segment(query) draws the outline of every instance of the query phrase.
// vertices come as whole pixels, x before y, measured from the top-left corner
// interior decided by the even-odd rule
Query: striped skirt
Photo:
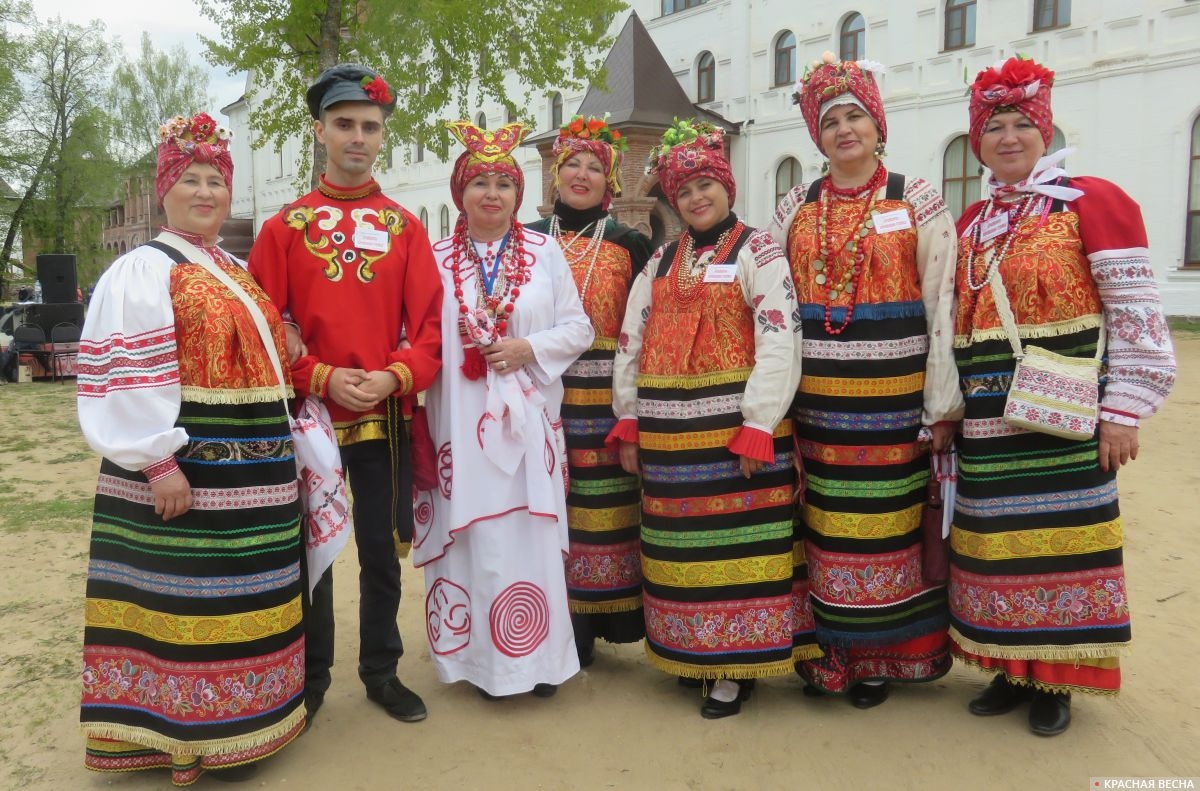
[[[958,493],[951,535],[951,579],[949,588],[952,636],[957,654],[969,663],[1051,691],[1116,692],[1120,684],[1119,658],[1131,640],[1129,605],[1123,572],[1122,539],[1115,471],[1102,472],[1098,465],[1098,440],[1074,441],[1008,427],[1002,417],[1014,365],[1008,340],[983,341],[955,351],[967,407],[961,433]],[[1058,352],[1087,357],[1094,354],[1098,330],[1091,329],[1038,339],[1038,345]]]
[[[167,522],[155,515],[153,493],[143,474],[130,472],[103,460],[95,500],[87,589],[81,722],[87,740],[86,767],[102,771],[125,771],[157,767],[171,768],[176,785],[193,783],[205,769],[228,767],[257,760],[282,748],[303,729],[304,647],[301,608],[299,509],[291,435],[282,402],[212,405],[184,401],[178,423],[191,439],[176,455],[194,497],[192,510]]]
[[[922,305],[918,302],[859,306],[850,325],[838,336],[824,330],[823,305],[803,305],[804,371],[795,405],[796,431],[806,479],[802,523],[816,639],[826,656],[798,668],[809,682],[829,692],[842,692],[861,680],[927,681],[944,675],[950,668],[944,587],[927,585],[923,580],[920,525],[929,473],[928,453],[918,445],[928,344]]]
[[[612,412],[612,365],[615,349],[592,348],[571,365],[563,377],[565,392],[561,411],[568,449],[569,487],[567,502],[569,537],[569,555],[567,563],[567,589],[576,631],[616,642],[635,642],[644,636],[641,593],[642,581],[639,542],[639,480],[621,469],[617,452],[606,448],[603,441],[616,422]]]
[[[648,657],[655,666],[674,675],[712,679],[745,679],[788,674],[799,656],[794,641],[795,614],[792,426],[784,419],[774,432],[775,461],[747,480],[741,475],[739,459],[726,448],[742,423],[740,404],[745,385],[745,372],[740,379],[687,377],[642,377],[639,383],[638,417],[643,479],[641,544]]]

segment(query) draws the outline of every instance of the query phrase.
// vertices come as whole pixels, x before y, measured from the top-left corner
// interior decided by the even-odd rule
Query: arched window
[[[429,217],[428,210],[422,206],[419,212],[419,220],[423,228],[428,232],[429,228]]]
[[[944,49],[949,50],[973,46],[975,42],[976,0],[947,0],[945,7],[945,26]]]
[[[778,204],[787,194],[793,188],[802,184],[802,168],[800,162],[795,158],[789,156],[782,161],[777,169],[775,179],[775,203]]]
[[[1066,142],[1064,133],[1056,126],[1052,126],[1052,139],[1047,150],[1047,154],[1053,153],[1066,147]]]
[[[505,109],[505,121],[506,125],[516,122],[518,120],[517,115],[514,109],[507,107]]]
[[[712,54],[706,51],[701,54],[697,63],[697,103],[713,102],[715,95],[715,60]]]
[[[1067,26],[1070,24],[1070,16],[1071,4],[1070,0],[1034,0],[1033,31],[1038,31]]]
[[[447,238],[450,234],[450,214],[448,206],[443,204],[440,209],[439,215],[440,225],[440,238]]]
[[[487,129],[487,117],[485,113],[481,111],[477,114],[475,122],[477,127],[481,129]]]
[[[844,19],[841,28],[839,50],[839,57],[843,60],[857,61],[865,57],[865,22],[863,16],[857,12],[853,12]]]
[[[551,96],[550,109],[550,125],[552,129],[557,129],[562,126],[563,118],[563,101],[561,93],[556,92]]]
[[[945,150],[943,161],[942,195],[946,205],[952,216],[958,218],[966,208],[981,197],[982,183],[982,167],[970,147],[967,135],[960,135],[952,140]]]
[[[1200,266],[1200,116],[1194,122],[1192,128],[1189,168],[1189,191],[1187,209],[1185,250],[1184,262],[1185,266]]]
[[[791,31],[782,31],[777,38],[774,48],[773,86],[790,86],[796,81],[796,37]]]
[[[663,16],[669,15],[684,10],[702,5],[706,0],[662,0],[661,7]]]

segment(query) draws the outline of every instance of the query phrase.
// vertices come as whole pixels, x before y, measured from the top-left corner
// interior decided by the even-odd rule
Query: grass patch
[[[92,514],[93,500],[92,496],[46,500],[32,500],[26,497],[9,496],[0,498],[0,532],[11,533],[32,529],[41,530],[73,531],[86,528]]]
[[[52,464],[63,464],[80,462],[89,460],[94,458],[95,454],[90,452],[81,452],[73,452],[58,458],[49,460],[45,463]]]
[[[1191,336],[1200,335],[1200,318],[1196,317],[1186,317],[1176,316],[1174,317],[1168,317],[1168,324],[1173,334]]]

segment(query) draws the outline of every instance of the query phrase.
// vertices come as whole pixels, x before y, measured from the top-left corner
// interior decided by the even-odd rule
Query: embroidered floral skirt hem
[[[612,362],[615,351],[601,339],[565,371],[563,381],[565,389],[562,410],[569,465],[569,488],[567,499],[569,546],[566,578],[572,617],[588,634],[614,642],[634,642],[644,637],[641,590],[642,586],[639,538],[639,480],[621,469],[617,452],[606,448],[603,441],[616,422],[611,409]]]
[[[86,767],[105,772],[170,766],[175,784],[193,783],[204,769],[226,767],[258,760],[282,748],[303,729],[304,643],[301,613],[299,506],[291,435],[282,403],[204,404],[184,400],[178,423],[191,440],[177,453],[177,460],[192,489],[193,509],[165,523],[154,513],[154,496],[143,474],[129,472],[106,460],[102,463],[95,501],[87,586],[81,726],[87,740]]]
[[[1130,614],[1123,569],[1122,536],[1115,473],[1099,470],[1097,437],[1079,442],[1009,427],[1002,416],[1014,364],[1007,340],[987,340],[955,350],[967,406],[961,431],[958,491],[950,542],[951,576],[949,587],[952,636],[961,657],[985,670],[1007,672],[1018,684],[1023,678],[1039,686],[1112,692],[1119,687],[1118,657],[1127,652],[1131,638]],[[1037,338],[1039,345],[1060,353],[1087,356],[1094,354],[1098,331],[1094,328]]]
[[[806,477],[800,531],[805,541],[807,579],[816,639],[826,656],[797,668],[803,677],[824,690],[838,692],[866,680],[927,681],[942,677],[950,667],[945,588],[923,581],[920,526],[929,474],[929,457],[919,442],[928,341],[922,302],[860,303],[845,330],[836,336],[825,329],[824,305],[802,304],[804,371],[795,403],[797,444]],[[832,318],[835,326],[845,319],[845,308],[836,309]]]
[[[775,461],[748,479],[741,475],[739,458],[726,447],[741,425],[740,401],[745,383],[743,378],[714,383],[706,378],[679,377],[664,387],[639,383],[639,435],[643,476],[641,547],[648,658],[656,667],[674,675],[713,679],[746,679],[789,674],[796,659],[815,655],[815,646],[795,644],[796,602],[793,591],[795,568],[793,503],[794,481],[791,421],[784,419],[774,432]]]

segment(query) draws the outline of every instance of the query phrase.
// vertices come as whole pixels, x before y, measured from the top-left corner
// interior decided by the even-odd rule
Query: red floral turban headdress
[[[736,196],[736,185],[724,148],[724,130],[707,122],[698,122],[694,119],[675,120],[674,124],[663,133],[661,144],[651,151],[647,172],[658,176],[664,194],[672,207],[677,209],[677,194],[682,185],[689,181],[702,176],[711,178],[722,184],[728,193],[729,201],[732,206]]]
[[[160,137],[157,160],[156,191],[159,203],[180,178],[185,170],[194,162],[212,165],[219,171],[227,187],[232,190],[233,161],[228,148],[232,133],[221,127],[206,113],[201,112],[189,119],[177,115],[162,124],[159,131]]]
[[[883,72],[882,65],[869,60],[840,61],[830,52],[825,52],[820,61],[812,61],[796,84],[792,102],[799,105],[811,138],[821,152],[820,123],[828,109],[841,104],[857,104],[874,120],[879,132],[880,142],[886,143],[887,137],[886,117],[880,91],[873,72]]]
[[[561,127],[552,149],[554,160],[551,170],[554,188],[560,188],[559,168],[579,152],[589,152],[596,156],[604,169],[607,188],[601,204],[602,209],[607,210],[613,197],[621,193],[619,167],[622,153],[628,150],[628,143],[618,130],[613,129],[607,124],[607,113],[604,119],[577,115]]]
[[[502,173],[512,178],[517,183],[517,197],[514,211],[520,208],[524,189],[524,174],[511,153],[529,133],[529,128],[518,122],[510,123],[494,131],[482,129],[467,121],[447,122],[450,132],[467,148],[455,162],[450,185],[453,200],[459,211],[463,211],[462,197],[466,186],[473,178],[482,173]]]
[[[985,126],[994,113],[1006,111],[1017,111],[1029,118],[1042,134],[1045,145],[1049,148],[1053,135],[1053,118],[1051,104],[1051,88],[1055,73],[1028,58],[1019,55],[980,71],[970,89],[969,114],[970,119],[969,140],[976,157],[980,156],[980,140]]]

